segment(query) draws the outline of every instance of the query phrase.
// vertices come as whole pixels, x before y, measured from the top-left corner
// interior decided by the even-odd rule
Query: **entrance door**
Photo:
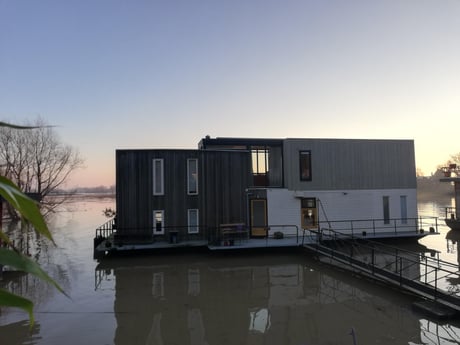
[[[252,199],[251,202],[251,235],[258,237],[265,237],[267,234],[267,207],[265,199]]]

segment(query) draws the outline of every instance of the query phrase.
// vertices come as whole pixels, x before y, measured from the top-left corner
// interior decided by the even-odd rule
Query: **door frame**
[[[250,212],[250,221],[251,237],[266,237],[267,235],[267,230],[268,226],[267,221],[267,199],[263,198],[265,199],[250,199],[250,206],[249,204]],[[254,205],[257,201],[257,203],[262,203],[263,205],[263,212],[264,210],[263,219],[263,225],[254,225]]]

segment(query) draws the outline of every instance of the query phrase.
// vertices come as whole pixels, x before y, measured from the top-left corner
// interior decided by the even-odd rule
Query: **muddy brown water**
[[[455,320],[444,322],[433,320],[413,310],[412,303],[416,298],[393,289],[327,266],[318,262],[304,251],[295,249],[272,251],[233,252],[222,254],[203,252],[163,253],[113,258],[99,262],[92,258],[92,240],[95,228],[107,220],[102,213],[105,208],[114,206],[114,199],[109,197],[86,197],[75,198],[50,219],[51,229],[57,243],[56,247],[23,229],[23,235],[16,237],[17,244],[39,261],[49,274],[62,285],[71,298],[66,297],[37,279],[23,274],[7,272],[0,281],[0,286],[35,300],[35,325],[31,328],[26,314],[18,309],[0,309],[0,344],[159,344],[169,345],[200,344],[281,344],[298,345],[355,344],[460,344],[460,323]],[[458,241],[446,239],[447,229],[440,227],[442,234],[419,240],[420,244],[439,251],[441,258],[458,264]],[[438,203],[420,203],[419,212],[426,215],[438,212]],[[452,289],[458,288],[453,280]]]

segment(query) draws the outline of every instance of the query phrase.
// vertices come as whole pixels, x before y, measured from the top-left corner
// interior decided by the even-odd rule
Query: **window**
[[[264,147],[253,147],[251,148],[252,170],[254,175],[264,175],[268,173],[269,168],[268,163],[269,165],[269,152],[268,148]]]
[[[311,181],[312,179],[311,166],[311,151],[300,151],[299,154],[300,177],[301,182],[302,181]]]
[[[164,166],[163,159],[153,159],[153,195],[164,195]]]
[[[199,231],[199,210],[197,209],[189,209],[188,212],[188,233],[198,233]]]
[[[401,196],[400,197],[401,217],[401,223],[403,224],[407,224],[407,196],[403,196],[405,195]]]
[[[264,146],[251,146],[251,158],[253,181],[253,185],[260,187],[268,186],[269,184],[268,176],[269,168],[269,148]]]
[[[384,224],[389,224],[390,222],[390,217],[389,200],[389,196],[383,196],[383,214]]]
[[[162,210],[154,210],[153,213],[153,235],[160,235],[164,234],[164,211]]]
[[[187,162],[187,193],[190,195],[194,195],[198,194],[198,160],[196,159],[188,159]]]

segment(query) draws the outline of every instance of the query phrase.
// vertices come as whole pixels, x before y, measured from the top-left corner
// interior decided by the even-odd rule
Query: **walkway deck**
[[[392,285],[440,305],[451,308],[442,314],[451,316],[452,310],[460,313],[460,293],[449,284],[449,280],[460,278],[458,266],[435,257],[427,256],[423,253],[406,251],[396,247],[388,246],[378,242],[352,238],[347,239],[347,235],[327,230],[318,234],[317,241],[304,244],[305,248],[318,255],[318,259],[324,262]]]

